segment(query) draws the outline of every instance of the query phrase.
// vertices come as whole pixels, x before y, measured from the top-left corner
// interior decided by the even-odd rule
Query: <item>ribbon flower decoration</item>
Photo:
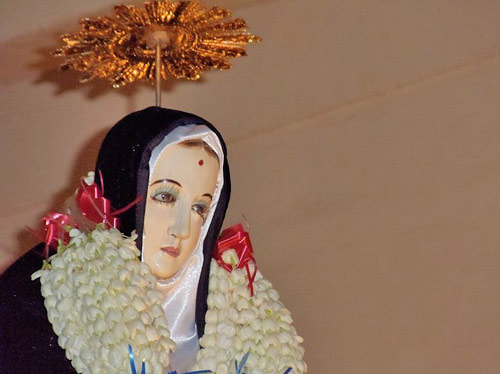
[[[218,239],[214,253],[214,258],[223,268],[229,272],[233,271],[233,265],[227,263],[223,260],[222,255],[225,251],[231,249],[235,250],[238,256],[239,260],[238,264],[236,264],[236,268],[239,269],[245,268],[246,269],[249,281],[248,287],[252,297],[254,293],[253,285],[257,272],[257,267],[255,259],[253,255],[253,250],[248,233],[242,227],[241,222],[223,231]],[[254,262],[254,270],[251,275],[249,266],[250,262]]]
[[[44,225],[45,237],[43,240],[46,244],[43,252],[43,256],[47,259],[49,252],[49,248],[56,249],[60,240],[64,243],[69,243],[69,234],[65,227],[70,226],[75,226],[71,225],[72,221],[68,215],[54,212],[52,212],[43,217],[42,221]]]
[[[89,184],[83,179],[79,188],[76,194],[76,201],[82,215],[96,224],[103,223],[108,227],[119,229],[120,223],[119,214],[123,213],[143,199],[140,196],[123,208],[118,210],[113,209],[110,201],[103,196],[104,192],[104,185],[102,175],[99,170],[102,189],[94,182]],[[78,228],[78,224],[74,221],[70,215],[60,213],[52,212],[43,217],[45,237],[42,239],[46,244],[43,255],[48,258],[49,248],[56,250],[60,242],[66,245],[69,241],[69,228]]]
[[[99,174],[102,188],[102,191],[96,183],[88,184],[83,180],[77,193],[76,198],[77,203],[80,210],[83,215],[90,220],[96,223],[104,223],[109,227],[113,227],[119,229],[120,225],[120,221],[117,216],[126,211],[143,199],[139,197],[124,207],[118,210],[113,209],[109,200],[104,197],[104,184],[102,174],[99,170]]]
[[[95,223],[99,223],[103,222],[107,225],[118,229],[120,225],[120,222],[117,211],[113,211],[110,201],[103,196],[103,192],[95,182],[90,185],[85,184],[83,180],[76,196],[76,200],[82,214],[87,218]]]

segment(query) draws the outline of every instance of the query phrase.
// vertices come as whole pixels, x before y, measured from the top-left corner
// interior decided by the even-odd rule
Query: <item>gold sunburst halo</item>
[[[246,55],[246,44],[261,41],[261,38],[248,32],[246,22],[240,18],[232,19],[229,11],[216,6],[209,8],[197,1],[159,1],[145,2],[143,7],[128,5],[115,6],[113,15],[81,20],[79,33],[61,35],[63,46],[53,53],[66,58],[65,62],[61,65],[62,70],[72,69],[86,74],[83,82],[97,77],[109,80],[115,88],[139,80],[155,81],[155,41],[161,40],[161,77],[165,80],[169,76],[191,80],[198,80],[203,72],[212,69],[224,70],[230,68],[229,59]]]

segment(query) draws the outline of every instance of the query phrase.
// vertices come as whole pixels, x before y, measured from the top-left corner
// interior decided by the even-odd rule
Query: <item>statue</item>
[[[166,331],[164,339],[168,348],[162,353],[169,371],[185,372],[204,369],[223,374],[232,373],[234,360],[244,365],[246,373],[305,373],[307,369],[302,359],[301,339],[291,324],[289,313],[279,301],[279,295],[257,270],[246,233],[236,230],[240,243],[246,243],[241,251],[231,244],[225,247],[217,241],[230,197],[230,176],[224,141],[216,129],[201,117],[155,106],[126,116],[113,127],[105,138],[98,156],[93,186],[103,193],[102,200],[110,203],[108,212],[98,212],[110,231],[112,218],[124,236],[136,235],[136,250],[143,264],[139,267],[154,290],[151,297],[162,309],[168,323],[168,330],[162,329],[162,323],[154,324],[158,331]],[[79,345],[65,335],[71,328],[59,328],[54,315],[61,311],[59,318],[65,318],[61,304],[51,306],[52,291],[48,291],[42,280],[42,292],[38,280],[31,282],[28,277],[41,267],[42,258],[32,250],[0,277],[0,328],[0,361],[8,368],[12,367],[23,373],[36,372],[66,373],[73,372],[97,372],[98,364],[84,357],[85,346],[98,334],[96,324],[86,330],[83,313],[72,313],[89,338]],[[139,336],[126,331],[120,335],[122,343],[116,345],[116,353],[105,341],[100,352],[106,352],[104,362],[121,373],[128,363],[123,341],[129,339],[132,347]],[[112,326],[126,326],[126,311],[133,298],[122,305]],[[84,308],[78,288],[71,289],[72,304],[66,308]],[[147,361],[148,373],[160,373],[165,369]],[[150,346],[160,339],[153,331],[148,336]],[[90,217],[85,209],[68,215]],[[66,249],[67,253],[78,256],[79,248]],[[90,198],[80,191],[77,200]],[[70,277],[81,268],[67,270]],[[103,325],[102,330],[111,329],[110,325]],[[51,272],[47,268],[38,275]],[[141,354],[148,356],[147,347]]]

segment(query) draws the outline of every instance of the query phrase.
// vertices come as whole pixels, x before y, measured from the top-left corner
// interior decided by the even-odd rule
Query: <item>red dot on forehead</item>
[[[203,159],[202,158],[201,161],[200,159],[198,163],[201,167],[204,163]]]

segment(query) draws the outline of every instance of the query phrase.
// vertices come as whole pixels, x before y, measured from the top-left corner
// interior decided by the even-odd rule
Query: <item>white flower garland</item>
[[[40,277],[45,306],[55,333],[59,336],[58,343],[66,351],[66,355],[78,373],[104,374],[131,372],[128,345],[132,345],[137,366],[145,359],[147,374],[164,374],[169,364],[169,353],[175,349],[161,304],[161,294],[155,290],[156,279],[147,265],[141,262],[138,257],[140,253],[135,244],[135,232],[131,238],[124,237],[117,229],[107,229],[100,226],[86,235],[75,228],[71,230],[69,245],[59,245],[58,253],[51,257],[42,269],[33,274],[32,279]],[[302,337],[298,336],[292,324],[290,313],[279,300],[279,294],[258,271],[254,284],[255,295],[251,298],[248,286],[248,277],[244,269],[234,269],[231,273],[225,270],[212,259],[207,304],[205,334],[200,340],[201,349],[198,354],[198,361],[193,370],[211,370],[218,374],[234,373],[234,359],[240,361],[246,353],[251,352],[243,371],[248,374],[283,374],[290,366],[293,374],[302,374],[308,370],[303,359]],[[236,264],[238,260],[235,250],[228,250],[223,255],[224,262]]]
[[[100,374],[119,373],[131,373],[128,344],[133,347],[135,357],[146,361],[147,374],[164,374],[169,362],[169,353],[175,349],[175,343],[171,340],[166,318],[161,305],[161,293],[155,290],[157,280],[151,273],[148,266],[138,260],[139,252],[135,244],[136,235],[126,239],[117,229],[105,229],[98,227],[87,235],[74,228],[70,232],[71,239],[68,245],[59,245],[58,253],[51,257],[42,269],[33,274],[32,279],[40,277],[42,294],[49,319],[58,338],[58,344],[66,350],[66,355],[78,373]]]
[[[234,373],[234,359],[240,361],[246,353],[251,352],[243,371],[248,374],[283,374],[290,366],[293,374],[305,373],[308,369],[303,359],[304,349],[300,345],[303,341],[292,325],[290,313],[279,300],[279,295],[268,280],[264,279],[258,270],[253,286],[255,293],[251,298],[248,286],[248,276],[245,269],[237,269],[234,265],[231,274],[212,260],[209,286],[208,309],[206,316],[205,335],[199,340],[202,348],[198,354],[197,370],[205,369],[220,374]],[[221,255],[225,263],[238,264],[238,256],[234,250],[228,250]],[[251,263],[250,274],[254,271]]]

